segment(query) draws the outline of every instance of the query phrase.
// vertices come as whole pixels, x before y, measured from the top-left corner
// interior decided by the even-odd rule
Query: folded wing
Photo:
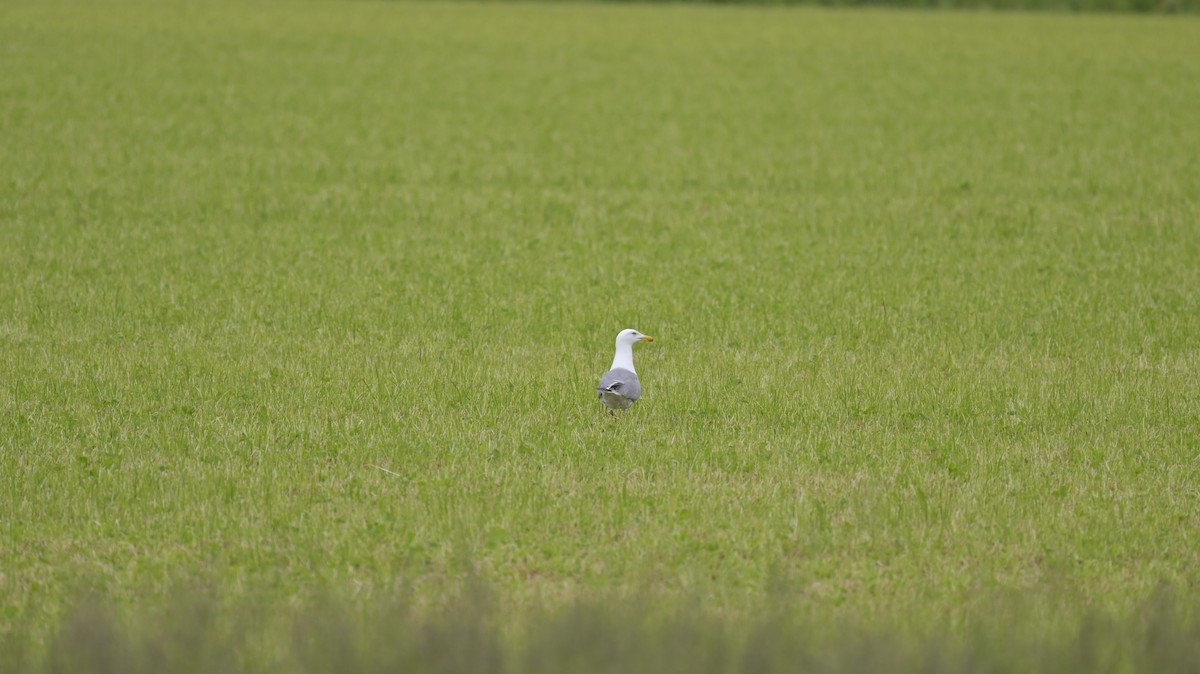
[[[603,375],[597,388],[598,396],[603,399],[606,392],[616,394],[630,401],[637,401],[641,396],[641,387],[636,373],[625,369],[618,368],[608,371]]]

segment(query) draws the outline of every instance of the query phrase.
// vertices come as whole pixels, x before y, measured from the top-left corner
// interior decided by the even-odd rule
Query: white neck
[[[635,373],[633,361],[633,349],[631,344],[618,342],[616,345],[614,360],[610,369],[625,369]]]

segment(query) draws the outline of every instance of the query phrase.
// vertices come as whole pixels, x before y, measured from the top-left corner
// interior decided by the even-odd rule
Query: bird
[[[641,396],[641,386],[633,364],[633,345],[640,342],[653,342],[654,339],[633,329],[626,329],[618,333],[615,342],[615,353],[611,368],[601,377],[597,390],[598,397],[611,414],[615,414],[615,410],[628,410]]]

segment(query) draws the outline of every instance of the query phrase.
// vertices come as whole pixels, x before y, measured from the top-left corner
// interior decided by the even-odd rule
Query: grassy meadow
[[[215,616],[258,615],[236,662],[266,670],[288,660],[288,619],[331,601],[352,626],[396,603],[408,608],[398,626],[445,620],[471,586],[485,587],[494,627],[496,643],[538,642],[565,658],[573,624],[594,637],[597,658],[653,613],[666,651],[625,649],[627,672],[699,642],[756,652],[753,634],[863,630],[916,646],[983,633],[1058,644],[1087,666],[1087,625],[1112,623],[1116,637],[1137,633],[1157,595],[1173,597],[1165,614],[1194,615],[1200,596],[1200,22],[1177,18],[656,6],[337,2],[8,2],[0,6],[0,636],[35,671],[82,671],[39,655],[111,628],[71,619],[96,601],[118,623],[156,625],[196,587]],[[645,396],[625,418],[607,419],[592,390],[625,326],[656,337],[634,354]],[[571,671],[533,646],[517,671]],[[444,671],[493,670],[503,657],[488,655]],[[395,643],[382,636],[344,652],[379,654]]]

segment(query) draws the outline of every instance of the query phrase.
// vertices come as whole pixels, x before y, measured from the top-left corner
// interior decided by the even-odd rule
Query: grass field
[[[1200,603],[1200,22],[1188,19],[734,8],[367,3],[5,2],[0,14],[0,637],[39,652],[83,594],[147,621],[197,583],[219,607],[252,604],[275,618],[331,598],[352,613],[397,601],[430,612],[472,582],[488,587],[500,623],[578,603],[630,601],[735,624],[772,606],[800,624],[961,636],[1020,607],[1011,630],[1031,636],[1069,634],[1090,616],[1133,616],[1164,585],[1184,611]],[[606,419],[592,391],[624,326],[656,336],[635,354],[645,396],[623,420]]]

